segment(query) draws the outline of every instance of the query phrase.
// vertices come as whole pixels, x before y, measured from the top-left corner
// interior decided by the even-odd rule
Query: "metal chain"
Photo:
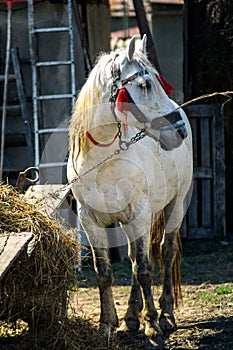
[[[0,255],[3,253],[7,245],[10,235],[7,235],[7,237],[2,248],[0,252]]]
[[[120,149],[117,149],[116,151],[100,161],[101,162],[96,163],[95,165],[88,169],[83,173],[79,175],[76,176],[78,177],[76,177],[69,183],[70,185],[79,180],[83,177],[91,172],[97,168],[101,165],[105,164],[107,161],[112,159],[112,158],[120,153]]]
[[[118,126],[119,148],[116,150],[111,154],[97,163],[93,166],[85,171],[84,173],[79,175],[79,174],[70,182],[69,186],[70,186],[75,182],[80,180],[80,179],[88,174],[100,166],[104,164],[109,160],[110,160],[117,155],[119,155],[121,151],[127,151],[132,144],[134,144],[142,139],[146,136],[145,131],[145,129],[141,129],[141,131],[139,132],[128,141],[122,141],[121,121],[118,118],[115,112],[115,108],[116,100],[119,90],[117,86],[116,81],[120,79],[120,73],[116,66],[115,61],[116,56],[113,60],[112,62],[111,69],[111,76],[112,74],[113,83],[111,87],[111,91],[109,100],[111,104],[111,109]]]
[[[125,151],[127,151],[129,147],[133,144],[134,144],[142,139],[146,136],[145,131],[145,129],[141,129],[141,131],[139,132],[128,141],[121,141],[123,140],[119,139],[119,144],[120,150]]]
[[[127,151],[129,147],[142,139],[146,136],[145,131],[145,129],[141,129],[141,131],[139,132],[128,141],[122,141],[121,137],[122,135],[121,128],[121,124],[119,121],[118,126],[119,133],[118,131],[119,143],[119,148],[105,158],[100,161],[90,168],[85,171],[85,172],[81,174],[76,176],[69,184],[70,186],[74,183],[80,180],[80,179],[88,174],[100,166],[104,164],[109,160],[110,160],[117,155],[119,155],[121,151]]]

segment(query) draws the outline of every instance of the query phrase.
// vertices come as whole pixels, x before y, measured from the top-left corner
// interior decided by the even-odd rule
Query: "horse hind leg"
[[[162,294],[159,300],[161,311],[159,322],[161,328],[165,337],[168,337],[170,333],[176,330],[176,324],[174,314],[174,300],[177,307],[178,299],[181,295],[180,282],[180,259],[181,245],[180,240],[179,229],[175,229],[174,231],[165,234],[165,239],[162,245],[162,260],[163,282],[163,289]]]
[[[132,238],[130,258],[132,262],[132,268],[134,276],[133,282],[133,287],[129,301],[129,307],[126,314],[126,323],[131,326],[132,324],[131,330],[134,326],[136,331],[139,326],[139,313],[142,308],[142,316],[144,317],[145,327],[145,334],[147,337],[148,343],[146,348],[163,348],[163,335],[158,322],[158,314],[154,304],[152,292],[152,270],[149,255],[149,248],[150,242],[149,227],[146,231],[147,223],[146,221],[144,222],[140,222],[141,226],[141,230],[147,232],[135,241],[134,243]],[[134,237],[133,232],[139,228],[138,226],[128,225],[126,235],[130,241],[130,237]],[[133,305],[133,301],[135,300],[135,296],[133,296],[133,290],[136,290],[136,298],[138,298],[139,303]],[[142,299],[139,297],[142,296]]]

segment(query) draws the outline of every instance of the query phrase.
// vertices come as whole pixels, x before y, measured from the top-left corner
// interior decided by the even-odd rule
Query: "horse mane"
[[[106,65],[110,62],[110,54],[101,54],[98,59],[97,63],[94,67],[90,73],[88,78],[80,91],[75,104],[71,118],[69,133],[70,143],[70,148],[73,149],[75,143],[79,139],[84,146],[85,140],[85,135],[90,126],[90,123],[92,119],[93,107],[101,102],[101,94],[105,80],[104,75]]]
[[[98,57],[97,62],[94,67],[90,73],[88,78],[82,88],[79,94],[75,104],[71,119],[69,133],[70,149],[74,151],[75,145],[79,144],[79,150],[85,146],[86,140],[86,131],[90,129],[90,126],[95,109],[93,107],[107,101],[103,101],[102,92],[108,79],[106,73],[106,66],[118,56],[121,52],[125,52],[125,48],[111,52],[111,54],[103,53]],[[152,80],[156,81],[155,76],[158,72],[156,70],[152,65],[147,58],[146,54],[144,54],[138,49],[134,54],[133,58],[145,67],[151,74]],[[109,95],[110,97],[110,90]]]

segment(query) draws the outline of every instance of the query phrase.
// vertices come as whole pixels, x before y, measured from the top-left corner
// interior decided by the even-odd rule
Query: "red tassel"
[[[119,111],[123,113],[127,113],[129,110],[130,109],[128,95],[126,89],[123,87],[121,87],[121,89],[119,91],[116,103],[116,106]]]
[[[174,87],[160,74],[156,74],[156,77],[165,91],[168,96],[171,96],[172,92],[174,89]]]

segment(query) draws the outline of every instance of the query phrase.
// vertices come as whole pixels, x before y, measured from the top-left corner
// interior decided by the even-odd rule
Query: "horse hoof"
[[[164,343],[162,337],[158,335],[158,336],[150,338],[146,337],[145,340],[144,345],[144,349],[148,349],[146,350],[152,349],[150,350],[154,349],[155,350],[164,349]]]
[[[164,347],[163,337],[163,333],[158,323],[156,322],[155,321],[152,327],[151,324],[146,323],[146,326],[144,331],[147,338],[148,339],[147,346],[152,346],[147,348],[149,349],[163,349]]]
[[[129,330],[131,332],[138,332],[138,331],[140,327],[140,323],[139,319],[125,319],[125,323],[127,330]]]
[[[113,332],[114,332],[114,328],[113,328],[106,324],[102,323],[100,323],[99,328],[99,332],[104,336],[108,338],[110,338]]]
[[[140,327],[140,323],[139,320],[137,321],[130,319],[132,320],[124,320],[118,329],[120,331],[124,331],[132,333],[136,333],[138,332]]]
[[[163,315],[165,316],[160,317],[159,324],[164,336],[164,338],[168,338],[170,334],[176,330],[177,328],[174,317],[167,315],[169,316]]]

